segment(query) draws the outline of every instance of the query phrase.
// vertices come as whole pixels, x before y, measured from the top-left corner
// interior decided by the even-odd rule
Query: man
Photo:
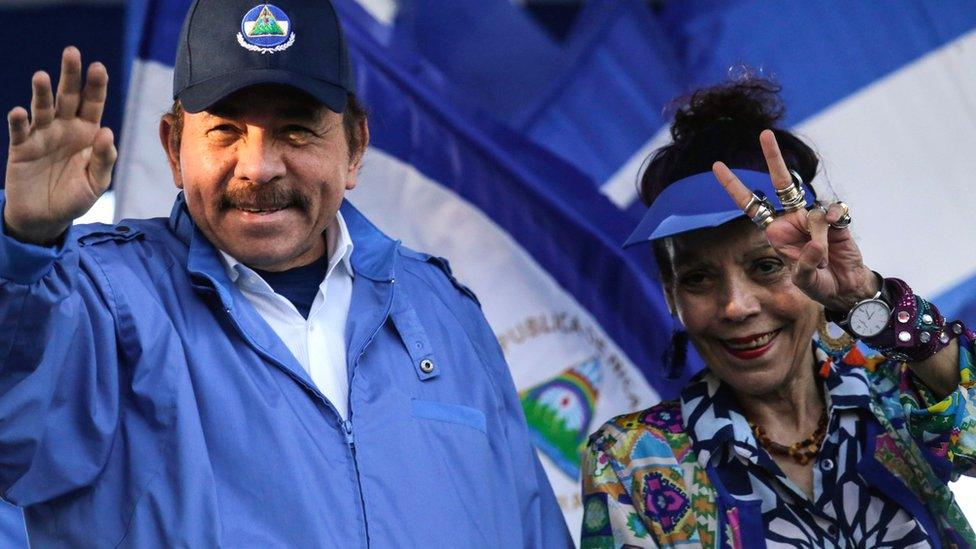
[[[507,366],[472,294],[452,278],[445,261],[406,249],[377,230],[342,197],[355,186],[369,132],[355,101],[351,70],[333,6],[321,0],[280,0],[276,5],[224,0],[197,0],[190,9],[181,35],[174,85],[175,108],[161,120],[160,135],[180,194],[169,219],[133,220],[117,225],[70,226],[107,188],[116,154],[110,130],[99,127],[108,76],[102,65],[90,65],[83,86],[80,52],[66,48],[56,95],[46,74],[34,74],[31,113],[17,107],[8,114],[11,139],[0,245],[0,485],[4,499],[24,507],[31,541],[39,546],[100,547],[563,547],[572,543],[543,471],[535,458]]]

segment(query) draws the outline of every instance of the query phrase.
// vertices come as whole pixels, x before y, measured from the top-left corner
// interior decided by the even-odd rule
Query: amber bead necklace
[[[805,465],[817,457],[820,446],[826,436],[827,416],[825,409],[818,423],[816,430],[807,438],[789,445],[784,445],[771,440],[762,427],[749,419],[748,422],[758,442],[767,450],[775,454],[788,457],[800,465]]]

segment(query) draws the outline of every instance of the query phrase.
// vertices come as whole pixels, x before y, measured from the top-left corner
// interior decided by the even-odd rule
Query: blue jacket
[[[347,328],[350,419],[344,423],[282,342],[229,280],[215,249],[193,224],[180,198],[169,218],[72,227],[60,248],[31,247],[0,234],[0,492],[5,500],[24,507],[31,542],[44,547],[564,547],[571,544],[564,520],[530,443],[517,395],[501,351],[472,294],[453,280],[445,261],[409,250],[381,233],[347,202],[341,208],[356,248],[352,257],[355,278]]]

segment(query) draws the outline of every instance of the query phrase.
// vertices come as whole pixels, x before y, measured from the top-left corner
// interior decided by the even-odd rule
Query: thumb
[[[108,187],[111,181],[112,170],[117,157],[117,153],[114,143],[114,137],[111,129],[103,127],[96,133],[91,150],[91,155],[87,169],[92,189],[97,195],[102,194]]]

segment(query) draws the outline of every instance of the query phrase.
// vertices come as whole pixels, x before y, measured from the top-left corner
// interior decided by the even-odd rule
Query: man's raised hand
[[[83,86],[81,53],[73,46],[65,49],[62,56],[61,71],[56,97],[52,92],[51,79],[43,70],[34,74],[32,80],[32,97],[30,118],[24,108],[16,107],[8,113],[10,145],[6,170],[6,204],[3,215],[7,233],[21,241],[42,245],[53,243],[69,227],[73,220],[87,212],[109,186],[112,170],[117,154],[111,130],[100,125],[106,98],[108,75],[104,65],[97,62],[89,65]]]

